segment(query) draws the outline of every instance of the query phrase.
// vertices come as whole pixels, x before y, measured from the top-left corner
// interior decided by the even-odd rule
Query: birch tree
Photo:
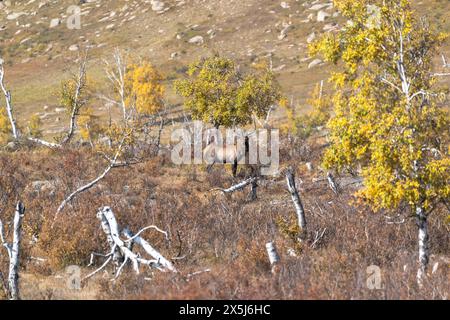
[[[86,71],[88,57],[86,50],[85,54],[79,57],[80,62],[78,67],[78,71],[72,75],[70,79],[62,82],[59,94],[60,102],[67,109],[69,116],[69,127],[65,136],[61,139],[61,143],[52,142],[41,139],[39,134],[35,134],[41,129],[35,126],[39,121],[36,115],[32,116],[31,121],[33,125],[29,127],[29,135],[23,134],[19,130],[14,113],[11,91],[6,87],[5,80],[5,71],[0,58],[0,88],[5,98],[6,106],[6,114],[8,121],[6,121],[5,112],[0,108],[0,137],[5,134],[5,129],[11,130],[11,136],[16,140],[23,138],[34,143],[42,145],[51,148],[60,148],[64,145],[70,142],[75,132],[76,126],[76,121],[81,109],[87,104],[87,92]]]
[[[342,171],[361,168],[360,173],[364,179],[364,188],[357,194],[376,210],[395,210],[406,204],[411,214],[416,218],[418,228],[419,266],[417,276],[418,285],[422,285],[429,261],[428,217],[439,205],[448,201],[450,195],[449,112],[443,108],[446,96],[438,84],[437,77],[446,73],[434,73],[433,61],[447,35],[437,32],[424,18],[417,18],[408,0],[360,0],[356,1],[335,0],[334,4],[350,22],[337,34],[326,34],[311,46],[313,54],[321,54],[327,61],[340,64],[342,70],[332,75],[331,80],[335,85],[336,91],[333,98],[335,115],[328,124],[330,131],[330,146],[324,155],[324,167]],[[375,5],[379,8],[379,15],[374,23],[373,11],[366,8]]]
[[[16,120],[14,116],[13,110],[12,95],[10,90],[6,88],[6,86],[4,80],[5,76],[5,72],[3,64],[3,60],[0,59],[0,88],[5,98],[6,107],[6,111],[9,122],[9,127],[11,130],[12,135],[14,139],[18,139],[20,134],[16,124]]]
[[[99,93],[98,97],[107,102],[113,106],[118,106],[122,114],[122,121],[116,125],[131,128],[137,133],[142,134],[143,140],[148,141],[148,136],[151,131],[151,127],[159,124],[159,130],[154,140],[151,144],[156,144],[159,150],[161,134],[165,123],[165,104],[164,97],[165,87],[162,82],[164,78],[148,59],[131,57],[117,49],[114,52],[112,60],[104,60],[106,75],[109,81],[111,92],[110,97]]]
[[[86,71],[88,58],[86,50],[83,56],[80,56],[80,61],[77,72],[73,74],[70,79],[62,82],[59,95],[61,104],[66,108],[69,115],[69,127],[67,133],[61,142],[61,145],[67,144],[72,138],[76,129],[77,117],[79,115],[80,111],[87,103],[87,82]]]

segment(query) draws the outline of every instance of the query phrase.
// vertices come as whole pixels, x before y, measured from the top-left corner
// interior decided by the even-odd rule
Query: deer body
[[[228,163],[232,164],[232,168],[233,176],[236,176],[238,163],[245,160],[247,154],[249,149],[248,137],[246,135],[245,139],[244,148],[239,148],[237,144],[222,146],[224,145],[219,145],[214,141],[212,141],[204,148],[203,153],[204,159],[208,159],[210,164],[208,165],[207,170],[209,171],[215,163],[219,163],[224,164]]]

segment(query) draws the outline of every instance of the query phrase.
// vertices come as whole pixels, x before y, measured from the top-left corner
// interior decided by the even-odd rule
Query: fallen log
[[[143,231],[151,228],[159,231],[167,235],[166,233],[155,226],[149,226],[143,229],[134,235],[126,227],[121,232],[128,238],[125,240],[120,239],[120,228],[113,212],[110,207],[102,207],[97,213],[97,218],[101,221],[101,225],[111,249],[106,255],[95,253],[91,254],[91,265],[95,256],[101,256],[107,258],[105,262],[100,267],[89,274],[83,280],[88,279],[106,267],[112,260],[119,266],[113,279],[117,279],[120,275],[127,262],[131,262],[133,269],[137,275],[140,273],[140,265],[145,265],[151,268],[155,268],[161,271],[165,271],[178,272],[172,263],[163,256],[144,239],[140,235]],[[132,251],[133,248],[132,243],[141,246],[146,253],[150,255],[153,259],[147,259],[143,258],[138,254]]]
[[[245,180],[237,184],[225,189],[221,188],[216,188],[211,191],[220,191],[226,194],[229,194],[243,189],[248,185],[252,185],[252,191],[257,180],[257,177],[252,177],[250,178]]]

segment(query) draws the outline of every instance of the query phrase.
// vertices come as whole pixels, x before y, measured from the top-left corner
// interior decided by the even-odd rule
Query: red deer
[[[237,169],[239,163],[245,162],[248,157],[249,147],[249,138],[247,134],[244,139],[244,145],[243,147],[236,144],[225,145],[221,144],[219,138],[219,143],[216,142],[215,136],[208,136],[207,146],[203,149],[203,157],[207,160],[209,164],[206,170],[210,171],[212,167],[215,163],[232,164],[232,172],[234,177],[236,177]]]

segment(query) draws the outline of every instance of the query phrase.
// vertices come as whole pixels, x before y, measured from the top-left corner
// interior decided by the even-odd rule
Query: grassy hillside
[[[282,6],[281,1],[265,0],[253,0],[207,1],[195,0],[181,1],[165,0],[161,11],[155,11],[151,1],[92,0],[81,3],[81,30],[67,28],[68,13],[67,9],[79,1],[5,1],[0,12],[0,54],[8,65],[8,83],[13,93],[17,112],[20,117],[28,118],[34,113],[39,113],[49,134],[60,130],[63,116],[53,110],[58,107],[58,101],[54,96],[60,81],[66,77],[79,51],[90,47],[91,61],[88,72],[99,88],[105,87],[105,77],[101,60],[110,58],[115,47],[147,57],[167,76],[167,100],[170,105],[176,105],[181,102],[172,89],[172,81],[183,76],[185,66],[196,59],[217,52],[236,59],[244,67],[260,61],[267,61],[271,55],[274,67],[286,96],[302,108],[315,84],[326,77],[329,66],[322,64],[308,69],[312,59],[308,57],[307,42],[324,32],[334,32],[346,22],[335,12],[330,2],[318,1],[288,1]],[[450,3],[445,0],[414,1],[418,11],[444,30],[450,30],[450,22],[445,16],[450,10]],[[317,22],[319,10],[329,15],[324,22]],[[188,43],[191,39],[198,36],[204,38],[202,43]],[[99,103],[96,109],[100,115],[104,109]],[[284,116],[281,110],[277,114],[278,119]]]

